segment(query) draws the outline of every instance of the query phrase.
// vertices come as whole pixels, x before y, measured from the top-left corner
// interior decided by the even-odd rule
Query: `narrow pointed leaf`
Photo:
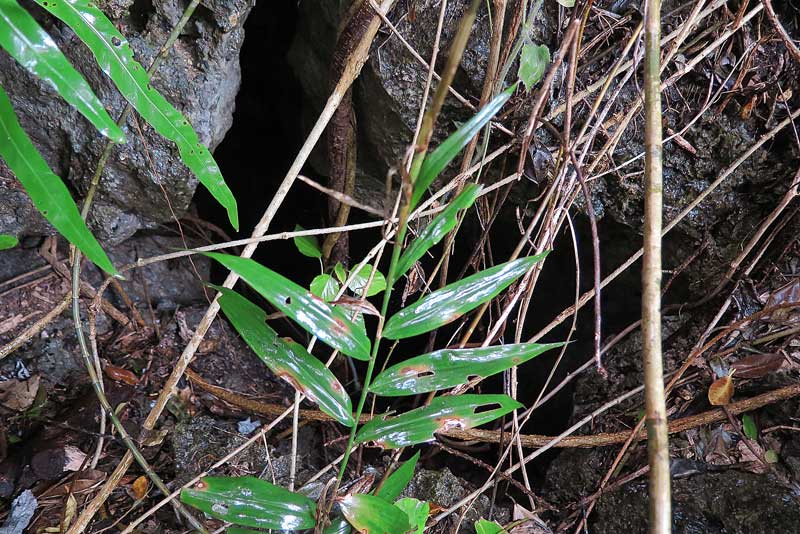
[[[505,91],[499,94],[474,116],[460,127],[432,152],[428,154],[423,162],[418,176],[414,185],[410,209],[415,207],[427,189],[444,169],[478,132],[502,107],[510,98],[516,88],[516,83]]]
[[[371,282],[364,295],[364,290],[366,287],[372,272],[373,266],[369,264],[365,264],[359,271],[354,274],[352,279],[348,286],[349,289],[359,296],[363,295],[366,297],[374,296],[382,291],[386,288],[386,281],[384,275],[377,270]]]
[[[406,513],[397,507],[378,497],[364,494],[347,495],[339,501],[342,512],[350,524],[361,534],[405,534],[410,527]]]
[[[413,498],[405,498],[396,502],[395,506],[402,510],[406,515],[412,530],[407,531],[410,534],[423,534],[430,511],[430,506],[428,502],[424,502]]]
[[[351,400],[340,383],[329,369],[302,346],[294,342],[281,339],[266,323],[266,313],[258,306],[234,291],[223,287],[216,287],[222,294],[219,299],[220,307],[240,335],[276,376],[285,380],[311,400],[319,405],[320,409],[346,426],[354,425]]]
[[[116,142],[125,142],[125,137],[122,131],[107,113],[101,102],[81,74],[75,70],[50,37],[39,25],[33,17],[14,0],[0,0],[0,45],[26,69],[55,88],[62,98],[77,110],[99,130],[101,134]]]
[[[0,234],[0,250],[4,250],[16,247],[19,243],[18,239],[15,236]]]
[[[180,497],[182,502],[195,508],[213,517],[241,526],[285,530],[311,529],[315,526],[316,505],[311,499],[254,477],[205,477],[192,487],[182,489]]]
[[[113,275],[117,273],[113,265],[82,219],[78,209],[61,179],[53,173],[20,125],[7,94],[0,86],[0,155],[28,193],[34,205],[51,224],[69,241],[81,250],[84,255],[107,273]]]
[[[330,305],[290,280],[250,259],[229,255],[210,252],[205,254],[214,259],[230,270],[236,273],[274,306],[325,343],[345,354],[361,360],[368,360],[370,353],[370,342],[365,332],[352,322],[344,310]]]
[[[341,284],[345,284],[347,276],[344,266],[338,261],[334,268],[334,273]]]
[[[388,502],[392,502],[399,497],[402,492],[407,486],[413,477],[415,468],[420,456],[419,450],[414,456],[405,462],[391,474],[387,478],[381,488],[376,492],[376,496],[380,497]]]
[[[321,298],[326,302],[330,302],[334,300],[340,289],[340,284],[330,275],[326,274],[322,274],[315,277],[310,284],[310,291],[315,295]]]
[[[318,241],[315,236],[297,236],[293,238],[295,246],[301,254],[308,257],[317,258],[322,258],[322,252]],[[305,230],[300,225],[296,225],[294,229],[295,232]]]
[[[383,336],[389,339],[402,339],[428,332],[453,321],[496,296],[529,270],[533,265],[546,257],[547,252],[541,254],[504,263],[469,276],[432,293],[395,314],[388,320],[383,331]]]
[[[103,72],[110,77],[121,93],[145,120],[162,136],[176,143],[183,162],[226,210],[232,226],[238,230],[239,225],[236,200],[224,180],[218,166],[207,147],[200,142],[196,132],[187,119],[158,92],[150,86],[150,80],[144,68],[135,60],[129,43],[97,6],[87,0],[34,0],[40,5],[71,28],[84,44],[88,46]]]
[[[398,279],[410,269],[412,265],[454,228],[457,224],[459,211],[469,208],[479,196],[481,187],[470,183],[440,214],[436,216],[412,242],[399,259],[397,269],[397,275]]]
[[[466,394],[458,396],[437,397],[427,406],[415,409],[395,417],[383,419],[377,418],[370,421],[361,428],[356,437],[356,443],[373,442],[381,447],[390,449],[418,444],[432,440],[436,432],[454,429],[467,429],[482,425],[523,406],[506,395],[482,395]]]
[[[534,343],[524,343],[489,347],[461,349],[444,349],[412,358],[387,369],[378,376],[370,387],[370,392],[384,396],[402,396],[429,392],[452,387],[465,383],[475,376],[485,378],[521,364],[550,349],[563,346],[563,343],[538,344]]]

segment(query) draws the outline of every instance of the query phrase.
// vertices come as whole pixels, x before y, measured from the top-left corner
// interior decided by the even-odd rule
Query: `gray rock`
[[[214,149],[231,125],[234,100],[240,83],[239,52],[244,36],[242,27],[251,7],[245,0],[211,0],[198,9],[153,79],[153,86],[190,119],[203,143]],[[117,244],[139,230],[173,219],[165,195],[178,215],[187,208],[198,182],[181,161],[173,143],[162,138],[140,118],[132,116],[126,125],[127,144],[115,148],[103,176],[100,190],[90,217],[90,226],[101,241]],[[7,54],[0,54],[0,83],[9,95],[22,125],[53,171],[81,194],[87,189],[105,141],[85,119],[65,103],[51,87],[26,71]],[[185,5],[175,0],[156,0],[144,11],[129,0],[112,0],[101,6],[128,39],[138,61],[147,67],[183,12]],[[98,68],[90,52],[70,29],[37,10],[32,10],[59,47],[87,80],[113,117],[118,117],[125,103],[110,80]],[[0,162],[0,233],[22,236],[53,233],[53,229],[38,213],[7,167]]]

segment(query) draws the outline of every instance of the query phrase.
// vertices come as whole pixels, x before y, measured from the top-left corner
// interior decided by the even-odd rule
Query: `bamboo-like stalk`
[[[649,533],[654,534],[669,534],[671,530],[671,502],[668,437],[661,343],[661,249],[663,185],[662,176],[662,122],[660,86],[660,0],[648,0],[644,18],[645,32],[645,68],[644,72],[645,112],[645,207],[642,282],[642,321],[646,422],[648,441],[648,462],[650,467],[649,488]]]

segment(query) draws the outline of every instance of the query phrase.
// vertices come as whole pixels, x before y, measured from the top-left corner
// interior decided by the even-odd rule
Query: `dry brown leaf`
[[[784,359],[780,354],[753,354],[743,358],[732,364],[732,368],[735,369],[737,377],[746,378],[757,378],[765,376],[777,370],[782,366]]]
[[[0,404],[11,410],[20,412],[27,410],[33,403],[39,390],[40,378],[37,374],[26,380],[20,380],[14,379],[0,382]]]
[[[710,403],[715,406],[723,406],[729,404],[733,395],[734,391],[733,381],[731,375],[726,375],[714,381],[709,388],[708,393],[708,398]]]
[[[66,445],[64,448],[64,471],[77,471],[81,470],[86,459],[86,454],[77,447],[70,445]]]
[[[67,500],[63,514],[63,520],[61,524],[61,531],[66,532],[73,520],[77,507],[77,502],[73,494],[68,494]]]
[[[132,372],[123,368],[111,365],[105,365],[104,371],[107,376],[113,380],[133,386],[137,385],[139,380],[137,376]]]
[[[133,482],[132,487],[136,500],[140,500],[144,498],[147,492],[148,488],[148,481],[146,476],[140,476]]]

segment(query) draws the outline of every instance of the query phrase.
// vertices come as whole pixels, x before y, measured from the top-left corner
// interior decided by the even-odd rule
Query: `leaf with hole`
[[[425,192],[444,169],[480,130],[484,126],[495,116],[512,95],[516,88],[516,83],[493,99],[473,117],[462,125],[432,152],[425,157],[415,182],[410,205],[410,210],[414,209],[419,202]]]
[[[0,155],[28,193],[34,205],[59,233],[83,252],[83,254],[108,274],[115,275],[117,271],[101,247],[87,227],[65,185],[51,170],[20,125],[10,101],[4,90],[0,87]]]
[[[404,498],[396,502],[394,505],[405,513],[411,528],[407,534],[423,534],[430,511],[430,507],[429,503],[412,498]]]
[[[5,250],[10,249],[16,247],[19,243],[18,239],[14,236],[2,234],[0,234],[0,250]]]
[[[345,354],[364,361],[369,360],[370,350],[370,342],[365,333],[352,322],[344,310],[332,306],[290,280],[250,259],[224,254],[210,252],[204,254],[214,259],[238,275],[273,305],[323,342]]]
[[[195,508],[212,517],[241,526],[282,530],[297,530],[314,528],[315,524],[316,504],[311,499],[254,477],[204,477],[192,487],[182,489],[180,496],[182,502]]]
[[[518,72],[518,76],[525,86],[526,91],[530,91],[531,88],[540,81],[550,60],[550,52],[546,45],[535,45],[529,42],[522,47]]]
[[[219,305],[236,330],[275,375],[287,381],[296,389],[318,405],[322,411],[330,415],[345,426],[353,426],[352,407],[351,400],[340,383],[327,367],[298,343],[280,338],[266,323],[266,314],[261,308],[232,290],[222,287],[211,286],[220,291]]]
[[[375,494],[379,497],[389,502],[396,500],[409,483],[413,477],[416,466],[420,456],[419,450],[414,456],[405,462],[387,477],[384,483]]]
[[[486,395],[466,394],[458,396],[436,397],[429,405],[418,408],[394,417],[373,419],[364,425],[356,435],[356,443],[372,442],[381,447],[391,449],[423,443],[433,439],[435,433],[452,429],[467,429],[482,425],[523,406],[506,395]]]
[[[486,520],[482,518],[474,523],[476,534],[504,534],[507,532],[500,525],[494,522]]]
[[[73,107],[95,126],[101,134],[118,143],[125,142],[125,135],[108,114],[103,105],[81,74],[75,70],[59,49],[53,40],[39,25],[33,17],[14,0],[1,0],[0,5],[0,48],[4,49],[26,69],[50,85]]]
[[[383,396],[402,396],[429,392],[452,387],[465,383],[475,376],[485,378],[526,362],[531,359],[548,350],[563,346],[563,343],[538,344],[534,343],[525,343],[477,348],[455,349],[442,349],[406,360],[387,369],[378,375],[370,387],[372,393]]]
[[[383,331],[383,336],[389,339],[401,339],[411,337],[428,332],[455,320],[496,296],[529,270],[534,264],[544,259],[548,255],[548,251],[539,255],[527,257],[504,263],[474,274],[431,293],[422,299],[398,312],[387,321]]]
[[[749,414],[745,414],[742,418],[742,422],[743,432],[748,439],[755,440],[758,438],[758,431],[757,426],[753,417]]]
[[[339,283],[331,276],[327,274],[322,274],[315,277],[310,284],[310,291],[327,302],[333,301],[336,297],[340,289]]]
[[[409,527],[408,518],[404,511],[380,498],[371,495],[361,494],[352,494],[339,500],[339,504],[343,514],[350,524],[361,534],[405,534]]]
[[[363,295],[367,297],[373,296],[383,291],[386,287],[386,281],[384,276],[380,271],[376,271],[372,281],[367,289],[367,285],[373,269],[373,265],[365,264],[356,272],[351,272],[352,279],[348,285],[349,289],[359,296]],[[366,293],[363,292],[366,287]]]
[[[396,275],[398,279],[410,269],[416,261],[423,257],[426,252],[435,245],[456,226],[459,212],[472,206],[480,193],[481,187],[474,184],[468,184],[462,192],[437,216],[424,228],[403,253],[398,262]]]
[[[315,236],[295,236],[293,239],[295,246],[302,255],[313,258],[322,258],[322,252],[318,240]],[[305,229],[301,226],[297,224],[294,229],[295,232],[302,231]]]
[[[175,108],[157,91],[151,87],[151,81],[144,68],[135,60],[129,43],[113,24],[95,4],[86,0],[34,0],[40,5],[71,28],[86,46],[90,49],[102,71],[110,77],[120,92],[145,120],[162,136],[176,143],[182,160],[221,205],[226,209],[230,223],[237,231],[239,226],[236,200],[224,180],[217,164],[207,147],[201,143],[196,132],[184,115]]]

